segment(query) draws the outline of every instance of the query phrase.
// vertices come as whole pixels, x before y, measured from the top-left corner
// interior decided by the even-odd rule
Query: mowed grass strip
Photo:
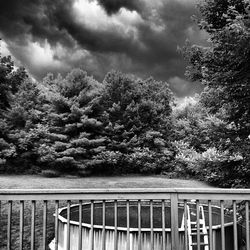
[[[215,188],[210,185],[206,183],[200,181],[188,179],[169,179],[162,175],[156,176],[118,176],[104,177],[100,176],[96,177],[87,177],[81,178],[73,176],[50,178],[37,175],[0,175],[0,188],[3,189],[71,189],[75,188],[80,189],[103,188],[107,189],[108,188]]]

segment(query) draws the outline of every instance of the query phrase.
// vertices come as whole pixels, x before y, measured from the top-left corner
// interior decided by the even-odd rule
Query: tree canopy
[[[216,118],[220,124],[220,130],[205,130],[212,140],[210,144],[214,149],[224,153],[224,163],[210,164],[211,166],[207,168],[208,172],[207,177],[212,179],[212,174],[217,182],[222,181],[223,185],[244,185],[249,177],[249,161],[250,147],[249,143],[250,127],[250,41],[250,5],[249,1],[239,0],[205,0],[200,3],[199,8],[202,15],[201,19],[196,19],[197,23],[201,29],[209,34],[209,42],[207,46],[190,45],[189,41],[183,49],[183,54],[188,63],[186,74],[193,81],[199,81],[203,83],[205,88],[199,99],[199,105],[203,106],[207,111],[208,116]],[[214,135],[213,140],[210,135]],[[234,158],[235,154],[239,156]]]
[[[205,47],[189,44],[183,49],[184,55],[189,64],[187,68],[186,75],[192,80],[199,80],[206,86],[206,90],[203,94],[204,100],[208,94],[211,101],[211,94],[215,97],[218,103],[207,103],[213,110],[216,105],[217,109],[223,106],[227,108],[229,114],[228,119],[234,122],[241,128],[242,134],[245,138],[249,135],[250,125],[249,121],[250,119],[250,70],[250,26],[249,1],[239,0],[206,0],[200,4],[199,8],[203,19],[197,20],[199,27],[204,30],[209,34],[209,45]]]

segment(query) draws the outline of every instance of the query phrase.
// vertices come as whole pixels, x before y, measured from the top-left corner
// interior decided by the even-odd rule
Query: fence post
[[[172,250],[179,250],[179,233],[178,216],[178,197],[177,193],[171,193],[171,236]]]

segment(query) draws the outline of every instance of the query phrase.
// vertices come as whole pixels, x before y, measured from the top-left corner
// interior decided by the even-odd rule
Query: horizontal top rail
[[[187,188],[131,188],[133,189],[126,188],[112,189],[0,189],[0,200],[79,200],[77,199],[86,200],[94,200],[113,199],[122,200],[155,199],[153,200],[162,199],[170,199],[172,194],[176,194],[179,200],[180,199],[221,200],[250,200],[250,189],[227,189],[207,188],[203,189]]]

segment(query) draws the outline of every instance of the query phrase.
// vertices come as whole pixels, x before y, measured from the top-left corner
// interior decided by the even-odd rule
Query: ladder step
[[[208,235],[209,234],[205,233],[200,232],[200,236]],[[196,233],[190,233],[190,235],[194,236],[195,234],[195,236],[199,234]]]
[[[197,227],[193,227],[192,226],[191,231],[197,231]],[[202,230],[201,226],[200,228],[200,232]]]
[[[203,243],[203,242],[199,244],[201,246],[207,246],[209,244],[205,243]],[[191,243],[191,246],[197,246],[198,244],[198,243]]]
[[[195,221],[190,222],[191,225],[197,225],[197,222]],[[204,223],[204,221],[202,220],[200,220],[200,225],[203,225]]]

